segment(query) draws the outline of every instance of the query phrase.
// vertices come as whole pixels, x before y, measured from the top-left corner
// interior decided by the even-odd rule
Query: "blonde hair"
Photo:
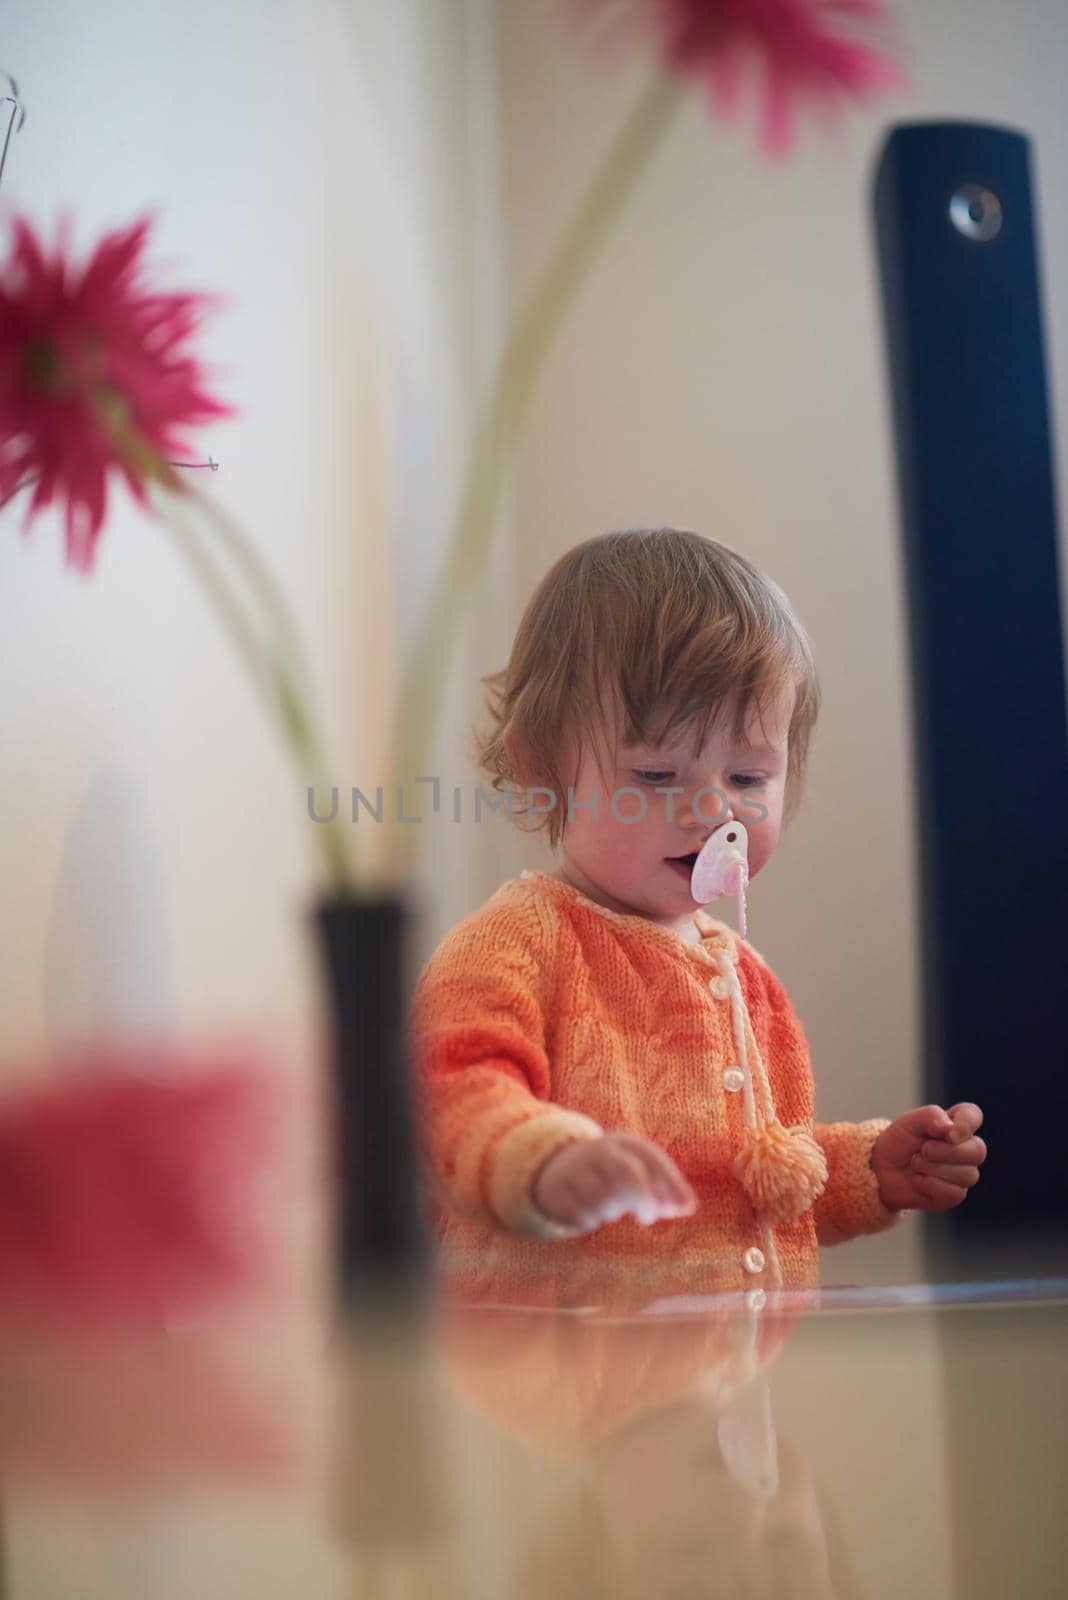
[[[820,694],[811,642],[782,589],[737,552],[694,532],[665,528],[616,531],[587,540],[564,554],[541,579],[522,616],[506,668],[483,678],[491,726],[476,737],[476,758],[497,792],[530,782],[550,790],[558,799],[552,811],[527,813],[530,828],[547,827],[554,848],[562,836],[564,823],[562,760],[591,737],[603,766],[605,729],[628,743],[665,739],[685,728],[700,745],[722,710],[734,708],[733,737],[742,739],[751,710],[793,687],[783,819],[791,818],[800,800],[811,732],[818,714]]]

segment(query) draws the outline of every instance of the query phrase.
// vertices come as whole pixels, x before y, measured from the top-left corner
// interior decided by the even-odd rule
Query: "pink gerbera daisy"
[[[783,154],[792,146],[792,111],[803,102],[830,109],[846,98],[862,100],[872,92],[903,87],[903,76],[891,60],[857,35],[863,29],[872,30],[887,22],[886,8],[877,0],[574,0],[581,13],[620,18],[632,28],[652,35],[662,66],[671,74],[706,88],[714,113],[726,117],[736,112],[746,80],[754,68],[763,79],[762,140],[766,149]]]
[[[118,468],[139,501],[145,504],[145,479],[154,478],[180,488],[166,458],[188,452],[177,430],[231,412],[204,391],[202,368],[183,348],[213,298],[199,293],[158,293],[144,284],[142,258],[151,219],[147,217],[103,237],[80,274],[70,262],[66,227],[50,257],[26,221],[16,220],[10,257],[0,268],[0,506],[23,486],[34,486],[25,524],[54,499],[65,500],[67,559],[82,572],[90,570],[106,510],[108,472]]]
[[[286,1270],[274,1235],[281,1225],[273,1194],[286,1202],[296,1171],[292,1131],[299,1109],[294,1086],[274,1064],[263,1064],[247,1046],[192,1053],[164,1041],[141,1044],[105,1041],[67,1052],[54,1077],[35,1065],[26,1087],[0,1095],[0,1313],[42,1314],[84,1320],[130,1320],[196,1311],[216,1301],[278,1296]]]

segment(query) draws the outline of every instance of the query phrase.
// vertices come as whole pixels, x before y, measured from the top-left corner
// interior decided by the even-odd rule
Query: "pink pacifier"
[[[739,933],[743,939],[746,935],[745,895],[748,882],[748,834],[744,826],[736,821],[728,821],[714,830],[697,856],[691,875],[691,893],[694,900],[703,906],[724,895],[733,895],[737,897]]]

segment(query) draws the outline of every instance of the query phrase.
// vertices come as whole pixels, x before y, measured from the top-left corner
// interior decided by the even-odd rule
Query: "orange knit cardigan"
[[[643,1268],[663,1296],[666,1261],[681,1292],[744,1291],[751,1306],[763,1304],[766,1289],[812,1287],[818,1279],[818,1245],[880,1230],[898,1217],[883,1205],[869,1157],[883,1122],[813,1124],[813,1085],[806,1039],[784,989],[756,950],[724,924],[698,911],[699,945],[639,915],[609,912],[551,873],[524,872],[448,933],[418,978],[410,1019],[418,1118],[445,1287],[465,1299],[536,1304],[602,1303],[607,1273],[615,1287],[623,1275],[640,1303]],[[546,1220],[530,1199],[531,1178],[549,1155],[572,1140],[595,1139],[614,1129],[643,1135],[664,1148],[685,1174],[699,1198],[695,1215],[642,1226],[628,1217],[578,1238]],[[827,1161],[827,1181],[815,1202],[800,1216],[780,1222],[761,1212],[735,1173],[748,1107],[766,1118],[768,1087],[779,1124],[810,1128]],[[766,1088],[763,1112],[752,1088],[757,1072]]]

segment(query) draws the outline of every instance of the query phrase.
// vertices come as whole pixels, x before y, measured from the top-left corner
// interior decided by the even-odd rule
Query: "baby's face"
[[[713,830],[729,819],[743,822],[749,837],[749,878],[754,879],[772,855],[781,832],[788,749],[788,734],[793,691],[764,707],[762,721],[754,707],[741,743],[733,741],[729,716],[721,716],[698,751],[691,740],[675,737],[659,745],[618,746],[603,777],[592,749],[584,749],[574,782],[574,796],[561,843],[561,874],[591,898],[612,910],[640,914],[685,932],[698,905],[689,890],[693,859]],[[656,793],[673,788],[681,793]]]

